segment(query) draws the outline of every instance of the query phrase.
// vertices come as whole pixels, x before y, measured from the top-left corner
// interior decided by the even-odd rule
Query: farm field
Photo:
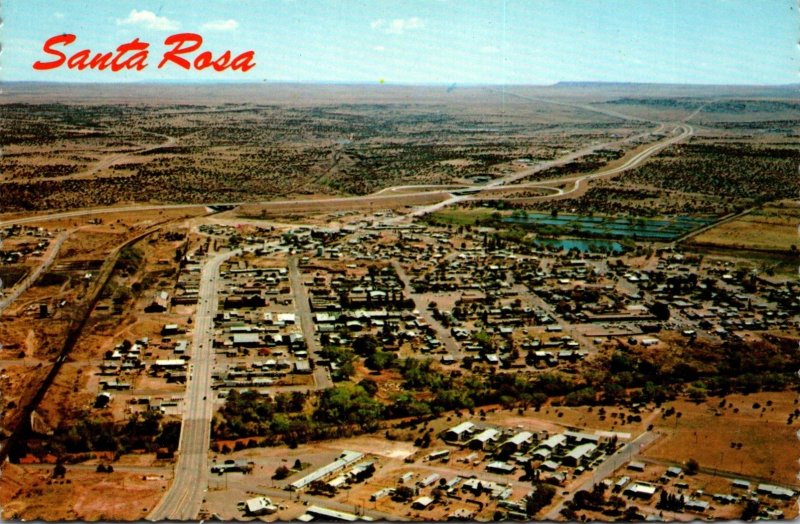
[[[743,216],[715,227],[692,238],[690,243],[698,245],[733,249],[789,252],[796,251],[800,243],[800,233],[797,228],[800,223],[800,206],[793,202],[786,202],[782,204],[771,205],[751,211]]]

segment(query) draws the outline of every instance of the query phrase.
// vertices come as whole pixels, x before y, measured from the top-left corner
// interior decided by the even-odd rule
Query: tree
[[[357,338],[353,343],[353,351],[357,354],[364,357],[368,357],[376,352],[379,346],[378,340],[372,335],[363,335]]]
[[[67,471],[65,466],[60,462],[58,462],[55,466],[53,470],[52,477],[55,478],[63,478],[66,474]]]
[[[748,499],[742,512],[741,519],[745,521],[751,521],[755,520],[758,516],[760,511],[760,502],[756,499]]]
[[[289,476],[290,472],[289,468],[288,468],[284,465],[280,465],[275,471],[274,476],[273,474],[273,479],[277,480],[281,480],[286,478]]]
[[[376,371],[380,371],[394,366],[396,362],[397,358],[394,353],[381,351],[377,351],[365,359],[365,366],[369,369]]]
[[[407,486],[398,486],[395,490],[394,497],[400,501],[407,501],[411,499],[414,495],[414,491],[411,487]]]
[[[526,513],[530,519],[543,508],[549,504],[555,495],[556,491],[555,487],[543,483],[539,483],[534,486],[534,489],[530,495],[526,498]]]
[[[346,382],[326,390],[321,394],[318,406],[314,413],[314,418],[321,421],[337,424],[356,424],[367,430],[375,429],[382,412],[382,404],[372,398],[363,387],[350,382]]]
[[[378,390],[378,386],[376,382],[368,378],[365,378],[358,382],[358,385],[362,387],[370,396],[375,396]]]
[[[686,462],[686,474],[689,475],[694,475],[698,473],[699,469],[699,464],[695,459],[691,458]]]

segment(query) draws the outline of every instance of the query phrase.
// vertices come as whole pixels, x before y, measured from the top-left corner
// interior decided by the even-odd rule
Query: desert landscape
[[[19,83],[6,84],[0,110],[5,127],[0,195],[0,453],[0,506],[4,520],[59,520],[507,520],[782,519],[797,517],[800,336],[798,132],[800,117],[796,86],[756,87],[563,82],[550,86],[468,87],[265,84],[166,86]]]

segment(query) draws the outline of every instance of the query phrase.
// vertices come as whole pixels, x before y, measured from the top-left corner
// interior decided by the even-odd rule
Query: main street
[[[200,510],[209,475],[208,452],[210,444],[210,427],[214,405],[211,386],[211,370],[214,358],[213,339],[213,321],[217,307],[217,290],[219,278],[219,269],[223,261],[242,253],[241,249],[215,255],[205,263],[201,273],[198,310],[194,320],[193,348],[184,401],[184,413],[179,444],[179,453],[173,482],[169,490],[148,516],[151,521],[168,519],[183,520],[195,519]]]
[[[319,345],[316,340],[313,320],[307,292],[299,269],[297,257],[291,255],[288,262],[289,279],[295,303],[296,313],[299,318],[303,334],[308,350],[309,357],[313,357],[315,361],[319,361],[320,358],[318,354],[320,349]],[[326,389],[332,387],[333,383],[327,368],[323,366],[316,365],[313,370],[313,374],[315,385],[315,389]]]

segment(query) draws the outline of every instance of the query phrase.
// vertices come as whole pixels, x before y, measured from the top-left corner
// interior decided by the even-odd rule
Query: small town
[[[800,518],[800,122],[796,0],[649,0],[404,1],[134,2],[129,4],[6,0],[2,5],[3,29],[0,168],[0,521],[7,522],[444,522],[603,522],[788,521]]]

